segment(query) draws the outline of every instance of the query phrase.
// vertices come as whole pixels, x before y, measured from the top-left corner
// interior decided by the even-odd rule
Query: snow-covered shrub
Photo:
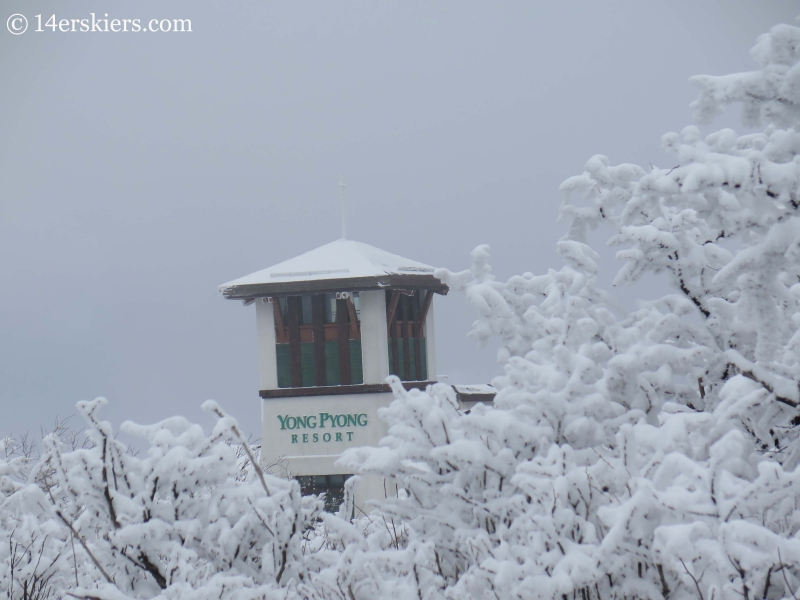
[[[11,479],[1,474],[7,464],[0,459],[0,550],[0,593],[11,600],[41,600],[61,597],[60,592],[74,584],[73,558],[71,551],[71,537],[55,520],[47,498],[41,489],[34,485],[10,485]]]
[[[74,542],[69,532],[59,523],[48,498],[48,477],[53,472],[49,462],[42,463],[42,446],[34,436],[24,434],[16,438],[8,436],[0,440],[0,594],[12,600],[40,600],[63,597],[63,591],[74,587],[77,570],[76,556],[72,550]],[[89,442],[81,432],[71,429],[69,419],[57,420],[48,436],[59,441],[62,447],[72,449],[86,446]]]
[[[78,405],[88,425],[86,445],[50,435],[40,457],[3,440],[0,478],[0,591],[10,598],[192,599],[305,598],[325,600],[508,598],[575,599],[800,598],[800,126],[800,28],[781,25],[760,38],[752,53],[762,68],[752,73],[692,79],[703,89],[694,109],[702,120],[715,115],[726,103],[743,102],[747,123],[765,122],[765,133],[740,136],[727,129],[702,138],[695,126],[662,138],[677,164],[667,169],[614,166],[602,155],[590,159],[583,174],[564,181],[561,219],[569,228],[557,247],[567,266],[538,276],[524,274],[501,284],[492,277],[486,246],[474,250],[471,270],[437,274],[472,303],[478,315],[471,335],[480,343],[497,335],[505,373],[493,381],[499,391],[494,403],[462,414],[449,385],[408,391],[391,378],[396,400],[379,414],[390,426],[380,447],[350,449],[340,464],[397,481],[400,491],[366,517],[352,521],[352,477],[339,515],[322,514],[322,502],[301,496],[298,483],[266,474],[235,422],[211,402],[205,407],[219,418],[211,434],[179,417],[148,426],[124,424],[123,431],[144,441],[143,456],[132,455],[97,415],[102,400]],[[649,273],[666,278],[673,293],[643,300],[630,315],[597,286],[599,256],[589,245],[588,230],[604,227],[624,263],[614,282],[623,286]]]
[[[616,276],[615,285],[631,283],[647,272],[666,275],[676,294],[661,299],[658,309],[671,328],[650,331],[648,335],[664,344],[702,349],[706,359],[690,372],[691,383],[697,382],[699,396],[692,405],[714,409],[723,401],[727,405],[726,418],[743,429],[763,451],[768,452],[788,468],[800,462],[800,448],[797,444],[800,419],[800,141],[800,28],[780,24],[759,39],[751,54],[763,65],[760,71],[719,77],[699,76],[691,80],[702,87],[702,94],[694,106],[700,118],[718,113],[725,102],[744,102],[746,120],[768,119],[765,133],[739,136],[731,130],[720,130],[703,139],[695,126],[662,137],[663,148],[675,157],[677,165],[668,169],[653,168],[647,173],[632,165],[610,166],[607,157],[595,156],[587,164],[585,173],[563,183],[566,198],[561,217],[571,225],[567,239],[585,243],[587,228],[605,225],[613,231],[608,243],[626,246],[616,255],[626,263]],[[723,386],[730,382],[737,390],[722,401]]]
[[[378,449],[364,448],[349,451],[341,461],[366,473],[396,478],[405,493],[382,504],[379,512],[408,528],[407,543],[432,545],[423,566],[435,579],[442,597],[554,597],[597,589],[620,588],[627,579],[631,563],[598,566],[599,546],[608,527],[599,515],[629,495],[631,474],[624,464],[626,448],[619,433],[657,416],[657,407],[621,402],[609,385],[615,373],[609,365],[622,349],[638,346],[638,334],[619,322],[607,298],[594,285],[595,256],[586,246],[566,244],[569,260],[588,269],[589,273],[569,267],[537,277],[527,274],[500,285],[491,278],[484,246],[473,252],[473,270],[459,274],[441,273],[454,290],[464,291],[480,312],[473,334],[480,339],[499,334],[503,343],[500,352],[507,373],[493,382],[500,390],[492,408],[481,404],[462,416],[450,386],[434,386],[426,392],[404,391],[395,380],[396,401],[380,415],[390,423],[389,435]],[[693,351],[676,351],[668,359],[676,363],[693,360]]]
[[[87,423],[89,444],[76,448],[65,447],[56,435],[45,438],[45,451],[32,467],[20,457],[0,462],[0,527],[10,535],[10,551],[4,552],[8,544],[0,544],[5,582],[15,575],[15,589],[5,585],[10,598],[64,596],[65,591],[78,598],[298,598],[306,595],[298,591],[313,575],[306,567],[304,535],[321,512],[321,501],[301,496],[298,482],[265,475],[234,420],[224,414],[213,401],[203,406],[219,418],[212,434],[178,416],[147,427],[125,422],[122,430],[146,443],[143,457],[133,455],[114,435],[109,423],[99,420],[97,413],[105,400],[79,403],[78,408]],[[40,596],[23,596],[18,581],[43,581],[45,588]],[[248,454],[249,468],[243,471],[236,447]],[[17,482],[24,466],[26,483]]]
[[[763,68],[753,73],[692,79],[703,89],[694,109],[706,119],[728,102],[744,102],[746,121],[766,120],[765,133],[740,136],[726,129],[702,138],[696,126],[662,138],[678,164],[667,169],[614,166],[603,156],[592,157],[583,174],[565,181],[561,220],[569,226],[557,249],[569,266],[542,276],[522,275],[503,284],[493,280],[485,246],[475,250],[471,271],[437,273],[456,291],[464,293],[479,313],[472,334],[479,342],[498,335],[505,374],[492,382],[500,389],[493,407],[479,406],[466,415],[459,414],[453,393],[443,385],[406,393],[395,383],[396,401],[380,414],[391,427],[380,448],[348,450],[341,462],[362,472],[395,478],[404,493],[380,504],[378,514],[404,526],[404,547],[384,549],[384,555],[396,554],[395,576],[432,581],[423,598],[797,598],[800,577],[800,233],[800,29],[782,24],[760,38],[752,53]],[[599,259],[588,243],[589,228],[608,227],[610,243],[623,246],[616,286],[633,282],[647,272],[666,278],[674,292],[644,301],[628,315],[594,285]],[[356,582],[367,575],[352,569],[338,572]]]

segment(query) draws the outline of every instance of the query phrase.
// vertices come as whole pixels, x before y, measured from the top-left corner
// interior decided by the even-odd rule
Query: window
[[[275,304],[276,352],[279,388],[362,384],[363,380],[361,349],[359,298],[357,293],[337,298],[335,294],[325,294],[283,297]]]
[[[389,371],[404,381],[426,381],[428,377],[427,368],[427,350],[425,334],[425,322],[434,292],[422,290],[387,290],[386,294],[388,339]]]
[[[300,325],[312,325],[312,296],[307,295],[305,296],[301,296],[301,316]]]
[[[325,294],[325,323],[336,323],[337,305],[336,294],[331,293],[329,294]],[[360,297],[358,292],[351,293],[351,299],[354,305],[357,319],[360,323]]]
[[[335,294],[325,294],[325,323],[336,323],[336,299]]]
[[[307,295],[305,296],[300,296],[301,300],[301,306],[299,316],[299,325],[312,325],[312,296]],[[288,298],[286,297],[282,297],[278,299],[284,323],[288,323],[289,319]]]
[[[344,482],[353,475],[343,474],[335,474],[333,475],[299,476],[296,478],[300,484],[302,495],[314,495],[325,494],[325,512],[337,512],[344,499]]]

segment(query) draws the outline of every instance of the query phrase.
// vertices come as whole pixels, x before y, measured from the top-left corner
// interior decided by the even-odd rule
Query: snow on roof
[[[494,395],[498,392],[492,385],[486,384],[470,384],[468,385],[460,384],[451,385],[458,394],[467,395],[487,395],[489,394]]]
[[[351,240],[339,239],[281,263],[234,280],[219,286],[220,291],[224,293],[234,287],[292,282],[317,281],[398,275],[432,275],[434,270],[431,266],[390,253],[367,244]]]
[[[463,409],[468,409],[479,403],[492,403],[498,391],[492,385],[486,384],[454,384],[452,387],[456,393],[457,398]]]

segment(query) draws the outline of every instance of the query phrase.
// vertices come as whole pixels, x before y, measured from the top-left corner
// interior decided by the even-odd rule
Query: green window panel
[[[359,384],[363,383],[362,351],[361,340],[350,340],[350,354],[351,376],[351,384]]]
[[[314,357],[313,342],[300,343],[302,387],[315,387]],[[276,344],[276,353],[278,384],[279,388],[291,388],[291,378],[289,344]],[[326,371],[326,385],[340,385],[339,374],[339,363],[338,342],[329,341],[325,343]],[[351,384],[359,384],[363,383],[361,340],[349,340],[350,346]]]
[[[340,385],[338,354],[338,341],[327,341],[325,344],[325,354],[326,376],[326,385]]]
[[[291,387],[291,377],[290,364],[289,343],[284,344],[276,344],[276,359],[277,365],[278,387],[281,388],[286,388]]]
[[[300,343],[302,387],[311,387],[315,386],[314,346],[313,342]]]
[[[339,368],[339,357],[338,342],[334,341],[327,341],[325,345],[326,369],[326,381],[327,385],[340,385]],[[361,340],[349,340],[350,348],[351,384],[359,384],[363,383],[362,353],[361,344]]]
[[[427,373],[427,361],[426,338],[420,338],[421,361],[421,372],[418,376],[416,372],[416,347],[415,338],[409,338],[409,345],[411,381],[426,381],[428,376]],[[405,381],[405,366],[404,345],[402,339],[397,339],[398,343],[400,370],[399,374],[394,372],[393,348],[392,338],[388,340],[389,368],[391,373],[398,376],[401,380]]]

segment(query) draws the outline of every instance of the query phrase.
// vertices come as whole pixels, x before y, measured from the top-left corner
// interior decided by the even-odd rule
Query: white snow
[[[498,391],[491,384],[455,384],[452,386],[456,391],[457,393],[466,395],[479,394],[494,394]]]
[[[433,274],[434,268],[428,265],[390,253],[365,243],[344,239],[339,239],[288,260],[221,285],[219,289],[223,291],[235,286],[292,281],[334,280],[344,278],[377,277],[393,274]]]
[[[389,431],[378,447],[349,448],[337,463],[344,470],[391,479],[400,489],[372,506],[354,508],[351,478],[339,514],[323,514],[320,500],[302,496],[297,482],[261,471],[235,420],[210,401],[203,406],[218,419],[212,434],[178,416],[150,426],[123,424],[123,432],[142,441],[142,454],[131,453],[98,416],[103,400],[79,403],[90,444],[50,435],[43,456],[33,457],[26,443],[0,442],[0,594],[7,597],[208,600],[279,599],[351,600],[562,599],[796,599],[800,596],[800,120],[800,29],[781,25],[760,38],[754,52],[762,71],[696,80],[704,89],[697,110],[711,116],[733,100],[745,104],[745,117],[769,122],[764,135],[738,137],[729,129],[702,138],[696,126],[663,137],[663,145],[681,164],[670,169],[615,165],[600,155],[589,160],[584,173],[565,182],[561,219],[569,228],[558,248],[568,266],[536,276],[528,273],[496,282],[485,245],[474,250],[471,268],[458,273],[437,269],[436,276],[470,301],[478,315],[471,336],[480,343],[497,337],[503,372],[488,385],[435,385],[406,391],[397,377],[388,378],[396,399],[378,412]],[[417,272],[428,267],[356,242],[341,240],[226,286],[287,279]],[[593,227],[607,230],[610,242],[623,246],[617,284],[624,285],[648,273],[667,279],[672,293],[642,302],[633,314],[624,313],[597,284],[598,262],[585,234]],[[495,400],[460,412],[456,392],[485,393],[497,389]]]

